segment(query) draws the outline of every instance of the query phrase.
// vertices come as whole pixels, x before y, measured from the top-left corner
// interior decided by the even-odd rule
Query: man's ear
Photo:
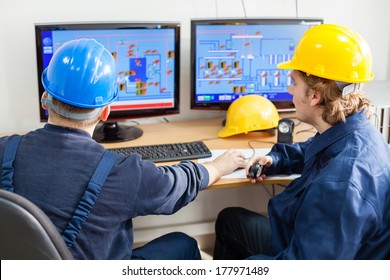
[[[310,100],[310,105],[313,107],[319,106],[322,103],[323,95],[321,92],[317,91],[315,91],[313,90],[311,95],[309,96]]]
[[[110,113],[110,105],[107,105],[103,110],[103,112],[100,118],[100,120],[104,122],[105,121],[106,121]]]
[[[44,92],[43,93],[41,97],[41,101],[44,97],[45,98],[49,97],[48,96],[47,92],[46,91]],[[48,110],[48,108],[42,101],[41,104],[41,105],[44,110]]]

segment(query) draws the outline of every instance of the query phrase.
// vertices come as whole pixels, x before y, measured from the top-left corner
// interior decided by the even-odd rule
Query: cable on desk
[[[255,140],[250,140],[249,139],[248,144],[252,149],[254,149],[252,145],[251,146],[251,142],[265,143],[270,144],[275,144],[275,142],[273,141],[269,141]]]
[[[197,141],[207,141],[220,139],[222,138],[216,137],[212,138],[204,138],[200,140]]]
[[[296,134],[307,132],[317,133],[316,132],[316,131],[314,127],[310,127],[312,128],[301,130],[296,132]]]
[[[307,129],[304,129],[296,132],[295,134],[297,134],[307,132],[311,132],[315,133],[316,132],[314,127],[312,125],[311,128]],[[295,127],[296,127],[302,124],[302,121],[299,121],[295,124],[294,122]]]
[[[252,150],[252,154],[249,158],[245,158],[248,159],[254,156],[255,154],[255,147],[253,147],[251,143],[254,142],[262,143],[275,144],[274,142],[268,141],[254,140],[250,140],[249,142],[248,140],[248,145]]]

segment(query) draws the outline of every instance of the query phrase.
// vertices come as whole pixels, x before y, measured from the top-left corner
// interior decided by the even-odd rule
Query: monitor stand
[[[111,143],[128,141],[133,140],[142,136],[143,132],[140,128],[134,126],[130,126],[120,125],[116,122],[103,122],[96,127],[93,135],[93,139],[100,143]]]

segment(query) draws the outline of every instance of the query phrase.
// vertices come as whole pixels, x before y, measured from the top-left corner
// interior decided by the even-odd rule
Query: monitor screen
[[[292,96],[286,91],[291,83],[291,71],[277,69],[277,64],[292,58],[296,45],[306,30],[313,26],[323,23],[323,19],[249,19],[231,19],[191,20],[191,109],[227,110],[230,104],[239,97],[251,94],[261,95],[272,101],[278,111],[291,111],[295,109],[292,101]]]
[[[161,116],[179,113],[179,77],[180,27],[179,23],[108,23],[41,24],[35,24],[38,77],[39,91],[38,95],[39,101],[44,90],[41,81],[42,72],[48,65],[53,55],[59,47],[68,41],[81,38],[94,38],[108,49],[116,60],[117,68],[119,95],[111,105],[111,111],[108,121],[99,125],[95,131],[94,138],[100,142],[111,142],[132,140],[141,136],[142,132],[139,128],[132,126],[127,127],[119,125],[117,121],[145,117]],[[40,118],[43,123],[48,120],[48,113],[40,108]]]

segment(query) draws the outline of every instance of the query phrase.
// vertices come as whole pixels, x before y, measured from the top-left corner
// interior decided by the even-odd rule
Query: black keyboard
[[[121,148],[109,148],[108,150],[115,153],[119,153],[127,155],[135,153],[141,155],[142,159],[146,160],[150,160],[154,162],[163,162],[195,159],[211,157],[212,156],[211,152],[205,144],[201,141],[196,141],[192,142],[174,143],[166,144],[150,145],[129,147]]]

